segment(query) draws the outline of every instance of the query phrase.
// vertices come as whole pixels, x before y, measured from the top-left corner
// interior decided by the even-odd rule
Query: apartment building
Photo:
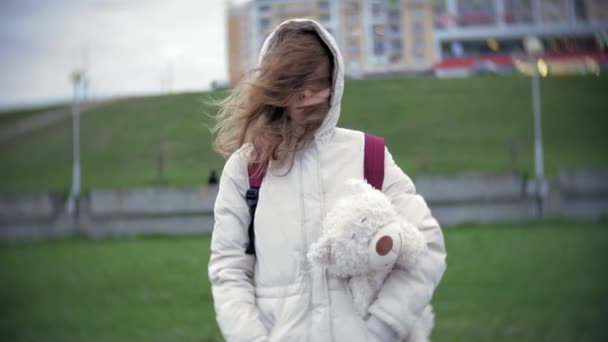
[[[321,1],[299,0],[255,0],[238,5],[230,5],[228,11],[228,27],[229,81],[232,86],[242,77],[244,71],[255,65],[258,52],[267,34],[275,27],[286,19],[299,17],[310,18],[320,22],[335,38],[344,56],[347,77],[358,78],[393,73],[423,72],[432,70],[434,60],[433,27],[433,8],[431,0],[404,0],[400,1],[372,0],[331,0]]]
[[[503,56],[523,51],[523,38],[528,35],[539,36],[549,52],[597,51],[605,48],[598,37],[608,37],[608,1],[604,0],[322,0],[253,0],[237,5],[229,3],[228,16],[229,81],[232,86],[241,78],[245,71],[254,66],[263,41],[269,32],[284,20],[299,17],[310,18],[318,21],[333,34],[344,56],[347,78],[366,78],[387,75],[413,74],[433,71],[441,61],[476,56]]]

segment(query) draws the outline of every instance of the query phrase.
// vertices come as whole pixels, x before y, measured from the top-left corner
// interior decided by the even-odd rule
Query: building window
[[[412,18],[412,28],[414,33],[418,35],[423,34],[424,30],[424,19],[423,14],[420,10],[416,10],[411,12]]]
[[[544,0],[541,4],[541,8],[542,18],[544,22],[562,22],[566,21],[568,15],[568,11],[567,9],[568,5],[565,0]]]
[[[399,22],[400,20],[400,12],[397,10],[389,10],[388,12],[388,16],[389,22]]]
[[[415,57],[415,61],[417,65],[423,65],[425,64],[425,60],[424,55],[416,55]]]
[[[378,56],[382,56],[385,55],[385,45],[383,41],[374,41],[373,47],[373,51],[374,55]]]
[[[346,3],[345,10],[348,12],[358,12],[359,10],[359,2],[357,1],[350,1]]]
[[[401,51],[402,47],[402,43],[401,40],[396,39],[391,41],[391,49],[394,51]]]
[[[382,2],[374,1],[372,4],[372,14],[374,18],[378,18],[382,16],[383,12],[383,9]]]
[[[319,1],[319,9],[322,11],[328,11],[329,9],[329,2],[327,1]]]
[[[489,39],[485,39],[461,41],[442,42],[441,47],[442,55],[446,58],[461,58],[485,56],[492,56],[498,54],[508,55],[513,54],[519,54],[524,51],[522,39],[499,39],[491,38]],[[557,52],[552,44],[556,43],[554,39],[542,40],[548,51]]]
[[[401,39],[394,39],[390,41],[390,50],[389,59],[390,63],[397,63],[401,61],[403,56],[402,55],[402,43]]]
[[[330,20],[330,14],[328,13],[321,13],[319,17],[319,20],[324,23],[328,23]]]
[[[360,45],[356,42],[352,42],[352,40],[349,44],[349,54],[351,58],[354,56],[359,56],[360,51],[359,46]]]
[[[420,57],[424,58],[425,50],[425,43],[423,38],[421,37],[416,37],[414,40],[414,53],[415,57]]]
[[[389,61],[392,63],[397,63],[401,61],[402,59],[402,54],[399,52],[394,52],[390,54]]]
[[[504,5],[505,12],[504,15],[504,21],[509,24],[524,23],[532,23],[534,18],[533,17],[533,7],[532,0],[505,0]]]
[[[576,20],[581,21],[586,21],[588,20],[587,9],[587,4],[585,0],[575,0],[574,3]]]
[[[271,20],[268,18],[263,18],[259,20],[259,30],[262,32],[264,32],[270,29],[271,27]]]
[[[452,42],[450,46],[450,51],[452,56],[458,58],[465,56],[465,53],[463,44],[460,42]]]
[[[473,26],[486,25],[495,23],[495,15],[494,0],[460,0],[458,3],[458,15],[459,13],[458,21],[461,26]]]
[[[373,25],[372,29],[372,33],[375,37],[375,39],[381,39],[382,37],[385,33],[385,27],[382,25]]]
[[[421,37],[416,37],[414,40],[414,58],[415,62],[417,65],[424,64],[425,62],[425,43],[423,38]]]
[[[446,0],[434,0],[433,3],[434,27],[437,28],[443,28],[448,27],[453,25],[453,16],[449,13],[447,9]]]
[[[270,14],[271,10],[271,6],[269,5],[260,5],[258,8],[258,10],[261,15],[265,15]]]
[[[391,35],[396,35],[400,34],[400,27],[399,25],[391,24],[389,27],[389,28]]]
[[[358,22],[358,18],[354,15],[349,15],[347,20],[347,24],[350,31],[354,30],[357,26]]]

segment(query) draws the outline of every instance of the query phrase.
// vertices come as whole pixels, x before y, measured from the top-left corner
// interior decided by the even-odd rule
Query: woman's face
[[[319,91],[305,90],[295,102],[288,107],[290,117],[295,123],[302,121],[304,113],[307,107],[320,104],[328,100],[330,95],[331,90],[329,87]]]

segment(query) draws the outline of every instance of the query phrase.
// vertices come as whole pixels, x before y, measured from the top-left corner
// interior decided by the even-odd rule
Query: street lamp
[[[81,190],[81,179],[80,156],[80,126],[79,122],[80,116],[80,91],[82,87],[84,78],[83,72],[80,70],[74,70],[70,76],[71,81],[73,85],[72,126],[73,163],[72,174],[72,183],[70,195],[67,204],[67,211],[74,219],[76,224],[78,219],[78,206]]]
[[[542,133],[541,106],[539,76],[539,68],[545,77],[547,73],[547,67],[545,62],[538,57],[544,52],[542,43],[538,37],[532,36],[527,36],[524,40],[524,47],[529,56],[529,59],[532,72],[532,93],[534,117],[534,142],[535,172],[534,192],[536,199],[536,218],[542,218],[542,211],[543,199],[546,192],[546,184],[544,178],[544,167],[543,146]]]

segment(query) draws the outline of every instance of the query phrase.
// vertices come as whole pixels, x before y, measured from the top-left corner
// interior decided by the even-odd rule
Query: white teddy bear
[[[369,316],[368,308],[376,297],[386,277],[395,265],[405,269],[410,269],[416,266],[419,257],[426,248],[425,236],[414,226],[399,217],[388,197],[364,181],[358,180],[351,180],[346,183],[352,193],[340,199],[324,220],[322,234],[318,241],[311,245],[307,256],[313,266],[327,268],[329,274],[344,278],[349,278],[349,286],[352,294],[355,311],[364,319]],[[421,318],[416,322],[410,334],[405,341],[410,342],[428,341],[433,324],[433,315],[430,305],[424,311]]]

